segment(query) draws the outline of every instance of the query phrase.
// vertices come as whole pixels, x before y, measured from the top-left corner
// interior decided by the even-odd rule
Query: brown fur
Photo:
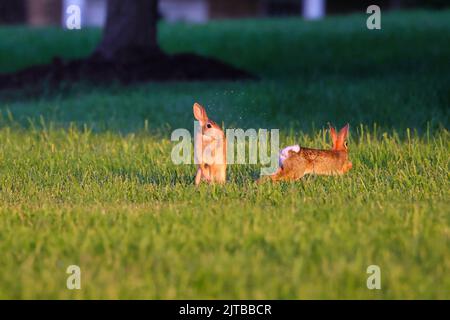
[[[202,180],[209,183],[217,183],[222,184],[226,182],[226,140],[223,130],[213,121],[209,119],[204,108],[196,102],[193,107],[194,117],[199,121],[201,128],[201,133],[198,133],[195,137],[197,146],[201,146],[197,151],[203,155],[205,154],[205,150],[209,150],[212,159],[202,158],[198,167],[195,179],[195,185],[199,185]]]
[[[330,135],[333,142],[333,146],[331,150],[324,150],[305,148],[301,147],[299,153],[291,150],[288,157],[284,162],[282,167],[273,175],[269,177],[272,181],[293,181],[301,179],[305,174],[328,175],[341,175],[347,172],[352,168],[352,164],[349,160],[348,155],[348,151],[346,141],[348,133],[348,123],[337,135],[334,128],[330,126]]]

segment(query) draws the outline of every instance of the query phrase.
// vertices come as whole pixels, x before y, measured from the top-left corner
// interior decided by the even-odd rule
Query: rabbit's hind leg
[[[302,159],[288,159],[285,161],[283,169],[280,169],[276,174],[272,176],[272,181],[294,181],[299,180],[305,175],[305,171],[307,166],[307,162]]]
[[[275,181],[276,177],[280,174],[281,168],[278,168],[276,172],[274,174],[270,175],[262,175],[255,181],[258,185],[259,184],[265,183],[271,181]]]

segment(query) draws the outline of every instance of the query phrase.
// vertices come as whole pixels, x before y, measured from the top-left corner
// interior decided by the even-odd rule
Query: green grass
[[[123,88],[117,86],[94,88],[82,85],[60,93],[50,92],[34,98],[22,94],[4,95],[0,101],[0,298],[260,298],[264,299],[333,298],[406,299],[450,298],[449,107],[450,103],[450,12],[413,12],[383,14],[382,31],[367,31],[364,15],[330,18],[317,22],[305,22],[298,19],[225,21],[198,26],[161,24],[160,43],[169,52],[191,51],[219,58],[255,73],[263,78],[257,82],[182,83],[146,84]],[[170,132],[177,127],[192,128],[192,102],[203,102],[212,118],[228,127],[257,128],[281,128],[283,145],[295,143],[313,147],[327,147],[326,122],[338,124],[351,123],[350,156],[355,168],[343,177],[307,177],[299,183],[255,185],[259,166],[230,165],[227,186],[193,186],[194,166],[175,166],[170,159]],[[51,29],[0,28],[0,71],[9,71],[50,60],[53,55],[76,57],[86,55],[100,38],[98,29],[73,32]],[[82,291],[66,290],[66,267],[74,263],[82,267]],[[382,290],[368,290],[366,268],[373,264],[381,266]]]

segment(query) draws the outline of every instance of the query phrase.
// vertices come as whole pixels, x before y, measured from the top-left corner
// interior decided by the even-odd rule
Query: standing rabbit
[[[209,183],[218,183],[222,184],[226,182],[226,139],[223,130],[213,121],[209,119],[204,108],[199,104],[195,102],[193,109],[194,117],[199,121],[200,127],[194,134],[195,143],[194,143],[196,162],[198,165],[197,173],[195,177],[195,185],[199,185],[201,181],[205,181]]]

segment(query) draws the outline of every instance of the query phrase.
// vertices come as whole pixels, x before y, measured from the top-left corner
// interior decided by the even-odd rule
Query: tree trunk
[[[158,0],[108,0],[107,7],[107,11],[106,24],[103,31],[102,39],[99,44],[94,53],[97,58],[108,60],[133,60],[138,59],[144,55],[149,55],[161,54],[157,41]]]

